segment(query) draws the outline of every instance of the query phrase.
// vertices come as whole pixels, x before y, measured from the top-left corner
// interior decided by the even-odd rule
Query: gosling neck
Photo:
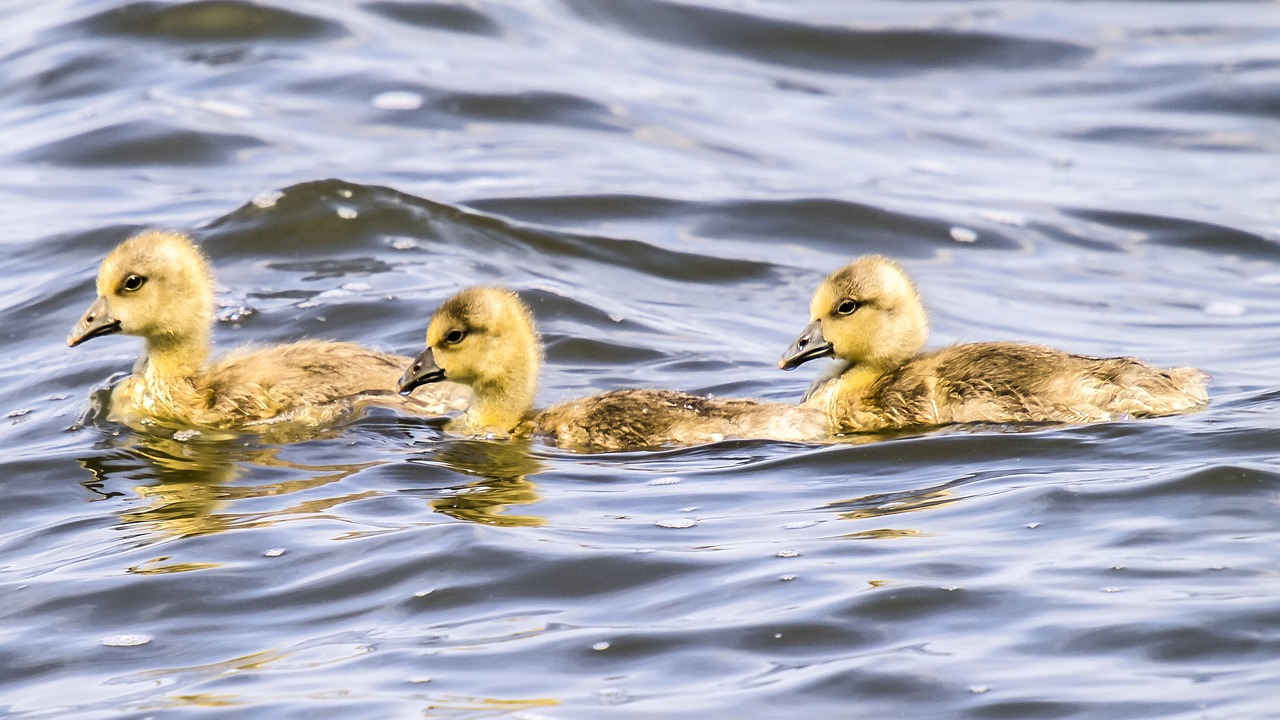
[[[196,375],[205,365],[210,354],[210,341],[208,330],[184,335],[168,334],[155,335],[147,337],[147,374],[153,377],[169,379],[178,378],[186,378]]]
[[[500,380],[486,380],[473,384],[473,399],[471,405],[467,411],[468,423],[474,430],[497,430],[508,433],[516,429],[531,413],[537,390],[537,381],[535,377],[510,380],[505,382]]]
[[[871,386],[885,374],[889,369],[870,364],[850,364],[844,371],[840,373],[837,380],[838,390],[837,395],[849,399],[865,397]]]

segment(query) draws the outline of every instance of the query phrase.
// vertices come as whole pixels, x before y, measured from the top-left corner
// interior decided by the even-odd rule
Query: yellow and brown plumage
[[[112,389],[110,418],[133,426],[150,420],[220,429],[252,428],[256,424],[288,422],[314,426],[331,423],[362,402],[384,402],[422,413],[437,414],[464,407],[468,392],[459,385],[445,384],[404,401],[394,393],[399,372],[410,359],[343,342],[309,341],[255,348],[244,348],[209,362],[214,311],[214,285],[208,262],[191,240],[182,234],[151,231],[132,237],[115,248],[102,263],[97,280],[98,297],[67,337],[70,347],[102,335],[121,333],[144,337],[147,347],[133,374]]]
[[[432,318],[427,331],[427,347],[401,379],[401,388],[409,391],[421,384],[446,379],[471,386],[474,398],[466,414],[454,421],[449,430],[471,434],[540,434],[565,448],[587,451],[611,451],[713,442],[728,438],[753,438],[803,442],[827,439],[826,424],[822,411],[800,406],[741,399],[721,399],[660,389],[621,390],[558,404],[540,412],[534,410],[541,362],[541,345],[531,313],[513,292],[498,288],[476,287],[463,290],[445,302]]]
[[[1194,368],[1159,369],[1132,358],[1101,358],[1072,354],[1043,346],[1004,342],[961,344],[921,354],[928,331],[926,315],[916,289],[902,269],[883,257],[866,255],[826,278],[811,300],[811,323],[779,362],[785,370],[819,357],[836,357],[842,365],[812,386],[804,404],[825,410],[835,432],[844,433],[955,423],[990,422],[1092,422],[1183,413],[1207,403],[1206,374]]]

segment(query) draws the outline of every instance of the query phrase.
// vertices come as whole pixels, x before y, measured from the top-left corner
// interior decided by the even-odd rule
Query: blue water
[[[0,715],[16,718],[553,718],[648,717],[1269,718],[1280,708],[1280,420],[1280,6],[1260,3],[888,2],[264,2],[124,3],[71,0],[0,7],[0,333]],[[219,348],[318,336],[416,354],[431,310],[460,287],[481,282],[515,287],[535,310],[549,351],[542,403],[615,388],[649,386],[792,401],[821,367],[781,374],[773,363],[808,320],[807,298],[825,273],[869,251],[897,257],[918,281],[934,326],[933,344],[1009,338],[1211,372],[1211,406],[1190,416],[1073,427],[955,428],[863,438],[828,447],[737,441],[655,452],[577,456],[545,445],[450,438],[440,423],[379,410],[304,442],[180,440],[137,434],[104,419],[104,391],[132,367],[140,342],[116,336],[68,350],[62,339],[92,298],[95,267],[117,241],[151,226],[191,232],[212,256],[219,277]]]

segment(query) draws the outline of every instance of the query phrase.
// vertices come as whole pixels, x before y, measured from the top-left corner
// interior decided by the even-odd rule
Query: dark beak
[[[422,385],[441,381],[445,379],[445,371],[439,367],[435,361],[432,349],[428,347],[416,358],[400,379],[398,385],[399,394],[408,396],[413,390]]]
[[[93,338],[116,333],[121,331],[121,325],[119,321],[109,315],[105,298],[99,296],[73,328],[67,338],[67,346],[74,347]]]
[[[829,357],[833,355],[833,345],[823,337],[820,320],[814,320],[805,329],[779,360],[779,367],[784,370],[791,370],[810,360],[823,357]]]

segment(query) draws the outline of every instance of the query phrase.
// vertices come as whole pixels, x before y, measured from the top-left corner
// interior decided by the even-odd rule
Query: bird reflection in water
[[[828,503],[825,508],[838,511],[841,520],[875,520],[890,516],[948,506],[959,501],[964,497],[955,495],[951,488],[958,483],[952,482],[943,485],[892,493],[879,493]],[[921,530],[909,528],[875,528],[868,530],[851,533],[841,536],[852,539],[893,539],[919,536],[924,534]]]
[[[544,464],[530,453],[530,442],[518,440],[499,442],[484,440],[460,439],[442,444],[410,461],[414,464],[436,466],[479,479],[473,482],[447,489],[447,495],[430,500],[430,506],[436,511],[459,520],[497,526],[543,526],[547,521],[540,516],[506,514],[508,507],[535,503],[541,499],[536,484],[527,477],[545,470]]]
[[[104,499],[127,494],[118,489],[123,480],[147,504],[122,511],[120,523],[142,528],[157,541],[211,534],[228,530],[269,526],[289,517],[320,515],[335,506],[363,498],[370,491],[319,498],[255,512],[230,512],[235,500],[285,496],[331,484],[378,463],[307,465],[279,458],[280,448],[220,440],[190,441],[152,435],[129,435],[116,446],[78,460],[93,478],[81,483]],[[251,465],[255,477],[279,476],[278,480],[247,485],[240,479]]]

